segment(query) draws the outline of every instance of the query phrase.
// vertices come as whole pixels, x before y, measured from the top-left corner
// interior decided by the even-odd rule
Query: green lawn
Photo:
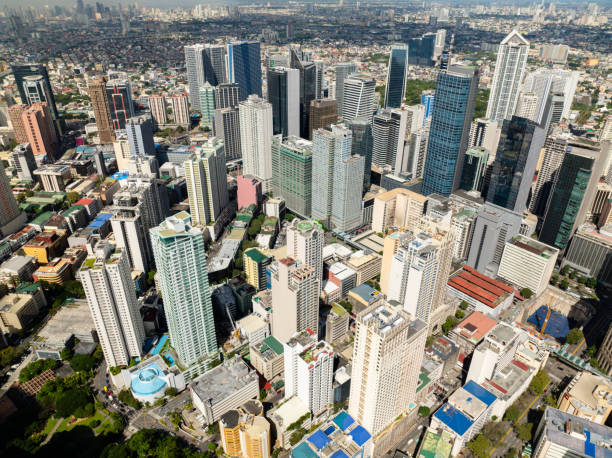
[[[62,423],[58,428],[56,432],[68,431],[72,430],[75,426],[86,426],[90,427],[91,423],[96,420],[99,420],[101,424],[100,423],[100,427],[105,421],[108,422],[108,421],[100,411],[96,411],[94,415],[86,419],[79,421],[71,423],[69,418],[64,419]]]
[[[45,436],[49,434],[51,430],[52,430],[59,420],[60,419],[58,419],[54,417],[50,417],[48,420],[44,429],[42,432]]]

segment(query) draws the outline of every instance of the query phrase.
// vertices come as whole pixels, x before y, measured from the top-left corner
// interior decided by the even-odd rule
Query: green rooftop
[[[337,303],[333,303],[331,310],[334,313],[340,317],[343,316],[347,314],[346,310],[339,304]]]
[[[63,213],[62,215],[66,217],[73,213],[82,209],[84,209],[84,206],[80,205],[74,205],[72,206],[64,212]]]
[[[269,336],[264,339],[260,350],[262,354],[264,352],[269,348],[278,355],[284,354],[284,348],[282,344],[278,340],[272,336]]]
[[[419,375],[419,378],[416,391],[418,392],[423,388],[428,385],[431,380],[425,372],[421,371]]]
[[[38,290],[39,284],[38,282],[31,283],[27,282],[23,283],[21,283],[15,290],[16,293],[26,293],[30,294],[34,293]]]
[[[91,258],[87,258],[83,263],[83,266],[88,268],[92,268],[95,262],[95,258],[93,257],[89,257]]]
[[[423,444],[418,458],[446,458],[450,457],[452,446],[452,437],[447,431],[443,431],[441,434],[437,434],[431,431],[428,431],[423,440]]]
[[[42,213],[37,216],[31,221],[30,220],[30,224],[39,225],[43,225],[53,216],[53,212],[49,211],[47,211]]]
[[[256,248],[251,248],[244,252],[244,254],[251,258],[254,262],[259,263],[266,261],[268,258]]]

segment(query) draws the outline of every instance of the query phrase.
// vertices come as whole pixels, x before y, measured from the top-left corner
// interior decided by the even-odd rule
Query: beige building
[[[602,372],[612,375],[612,325],[611,323],[601,345],[597,356],[598,364]]]
[[[390,271],[393,259],[402,240],[403,233],[398,231],[391,234],[385,237],[381,267],[381,275],[380,288],[382,293],[386,295],[388,291]]]
[[[39,311],[33,296],[28,294],[19,294],[11,293],[0,299],[0,332],[10,334],[16,333],[27,327],[37,315]]]
[[[248,458],[268,458],[271,452],[270,435],[270,425],[266,419],[262,416],[263,408],[257,401],[250,401],[236,410],[231,410],[222,415],[219,421],[219,430],[224,451],[228,456],[240,456]]]
[[[318,330],[318,310],[320,285],[316,270],[312,266],[305,264],[298,265],[293,258],[283,258],[276,263],[277,270],[272,276],[272,299],[271,332],[273,336],[281,342],[286,342],[296,333],[309,328],[316,334]]]
[[[355,271],[357,275],[356,280],[356,285],[359,285],[376,277],[381,274],[382,258],[378,253],[372,253],[366,254],[361,250],[352,254],[349,259],[343,263]]]
[[[332,343],[345,337],[348,334],[350,314],[338,303],[334,303],[326,319],[326,324],[325,341]]]
[[[263,254],[258,248],[249,248],[243,252],[243,263],[248,283],[252,285],[258,292],[266,288],[266,269],[273,259]]]
[[[284,346],[276,338],[270,336],[255,345],[251,345],[250,350],[251,364],[267,381],[271,380],[275,377],[283,374],[284,370]]]
[[[397,188],[390,191],[379,194],[375,197],[372,220],[372,229],[377,232],[385,232],[387,228],[394,227],[398,228],[403,227],[411,228],[418,223],[424,212],[427,197],[404,188]]]
[[[612,384],[604,377],[595,375],[589,372],[579,372],[572,380],[559,398],[558,405],[558,409],[568,413],[588,420],[603,425],[612,411]]]

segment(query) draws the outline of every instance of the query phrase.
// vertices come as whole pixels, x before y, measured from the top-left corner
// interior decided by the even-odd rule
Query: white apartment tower
[[[102,241],[96,247],[94,255],[87,258],[79,270],[79,278],[83,286],[106,361],[109,367],[127,365],[132,358],[139,358],[143,356],[142,347],[145,336],[144,326],[139,311],[138,302],[126,252],[120,249],[115,249],[113,245]]]
[[[529,43],[526,39],[522,37],[518,31],[512,30],[502,41],[499,47],[497,56],[492,84],[486,115],[487,118],[499,121],[506,119],[510,119],[515,112],[521,83],[524,75],[529,47]]]
[[[323,258],[324,232],[320,224],[314,221],[306,221],[295,218],[287,228],[287,255],[301,263],[311,266],[315,269],[317,279],[322,283],[323,273]]]
[[[149,95],[149,106],[151,114],[155,127],[166,125],[168,123],[167,114],[167,109],[166,100],[164,96],[159,94]]]
[[[187,94],[172,94],[169,98],[169,100],[173,115],[173,123],[179,126],[188,127],[190,123],[188,100]],[[198,94],[198,100],[199,98],[199,92]]]
[[[358,314],[355,323],[356,328],[353,353],[353,363],[348,412],[354,419],[375,436],[390,424],[400,415],[408,411],[416,396],[417,381],[427,336],[427,326],[423,321],[413,318],[403,310],[392,306],[381,299]]]
[[[263,192],[268,192],[271,186],[272,174],[272,138],[273,134],[272,105],[256,95],[250,95],[247,100],[239,103],[240,132],[244,175],[253,175],[262,181]]]
[[[351,74],[356,72],[356,64],[352,62],[346,62],[344,63],[339,63],[334,66],[335,72],[335,87],[334,96],[338,103],[337,105],[338,109],[338,116],[342,116],[343,97],[344,91],[344,82],[347,77]]]
[[[169,331],[170,341],[182,363],[188,366],[197,362],[200,358],[211,354],[217,350],[216,336],[206,262],[206,252],[202,230],[191,226],[191,216],[185,212],[181,212],[168,218],[150,232],[157,272],[156,279],[164,304],[164,310]]]
[[[204,226],[216,220],[221,212],[228,205],[227,177],[225,163],[224,142],[213,136],[207,143],[197,148],[191,158],[184,162],[192,224]]]
[[[349,76],[344,80],[342,100],[342,117],[344,122],[348,123],[356,118],[363,117],[371,120],[375,109],[375,91],[376,83],[374,79],[360,74],[354,74]]]

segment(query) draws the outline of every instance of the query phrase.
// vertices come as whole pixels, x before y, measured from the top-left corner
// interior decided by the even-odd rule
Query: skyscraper
[[[241,98],[241,93],[240,88],[238,83],[223,83],[215,88],[215,108],[218,109],[236,107],[240,101],[246,100],[245,98]]]
[[[161,295],[164,299],[164,310],[169,331],[170,342],[182,363],[188,366],[217,350],[212,304],[206,264],[206,252],[202,230],[191,226],[191,219],[189,213],[181,212],[168,218],[150,231],[157,272],[157,277]]]
[[[59,152],[60,143],[56,131],[47,102],[40,102],[32,105],[25,110],[22,115],[23,124],[27,137],[29,143],[35,156],[47,156],[51,159],[55,159]]]
[[[451,65],[447,70],[441,71],[438,75],[436,86],[436,105],[432,117],[423,177],[422,193],[426,195],[437,193],[448,196],[459,186],[463,162],[463,156],[468,147],[470,127],[472,119],[478,82],[478,71],[473,67]]]
[[[370,188],[371,182],[371,169],[373,149],[372,123],[372,119],[361,117],[363,118],[356,118],[347,123],[352,135],[352,144],[351,149],[352,153],[364,157],[364,181],[363,186],[364,192]]]
[[[164,96],[160,94],[153,94],[149,96],[149,106],[154,124],[154,127],[157,128],[166,124],[167,124],[167,109],[166,100]]]
[[[23,118],[24,112],[28,109],[28,105],[24,104],[16,104],[8,107],[7,112],[15,135],[15,139],[18,144],[28,143],[28,139]]]
[[[313,133],[312,208],[311,214],[313,218],[339,231],[349,232],[361,226],[361,192],[355,192],[363,187],[363,173],[365,158],[351,153],[352,139],[352,132],[342,124],[332,125],[332,130],[318,129]]]
[[[485,147],[472,146],[465,152],[463,170],[462,174],[460,188],[469,191],[476,191],[480,192],[482,189],[483,181],[488,160],[489,154]]]
[[[262,182],[264,192],[268,192],[271,186],[272,174],[272,138],[273,134],[272,105],[255,95],[250,95],[247,101],[239,103],[240,130],[244,175],[252,175],[260,179]]]
[[[435,63],[436,43],[436,33],[426,33],[422,37],[410,39],[408,43],[408,64],[413,65],[432,67]]]
[[[215,95],[216,89],[210,83],[206,82],[199,90],[200,102],[201,119],[200,124],[203,127],[207,127],[212,130],[213,125],[214,113],[216,106]]]
[[[273,131],[274,135],[281,134],[285,137],[292,135],[299,136],[300,130],[300,115],[299,108],[300,88],[299,71],[295,69],[290,69],[282,67],[274,67],[267,70],[267,97],[273,108]]]
[[[22,65],[15,65],[11,67],[15,79],[15,83],[21,99],[21,104],[31,104],[37,101],[47,101],[54,124],[58,134],[61,134],[60,120],[48,74],[46,67],[42,64],[24,64]],[[40,96],[44,94],[45,100],[35,100],[30,103],[27,91],[30,84],[24,84],[24,78],[31,77],[42,77],[42,82],[37,78],[36,79]]]
[[[379,300],[357,314],[355,326],[355,342],[353,353],[349,406],[348,413],[361,425],[375,436],[396,419],[410,409],[410,405],[415,401],[418,378],[414,375],[419,372],[427,336],[427,326],[422,320],[412,318],[403,310]]]
[[[220,45],[213,45],[195,44],[184,47],[187,75],[189,90],[189,100],[193,109],[198,111],[201,109],[199,97],[199,89],[207,82],[213,86],[227,82],[226,59],[226,50],[224,46]]]
[[[587,140],[576,139],[568,143],[568,148],[558,173],[555,174],[555,178],[546,209],[544,220],[539,236],[540,241],[564,251],[577,226],[583,224],[588,210],[592,202],[596,189],[597,183],[602,174],[606,158],[609,153],[609,142],[600,144]]]
[[[213,126],[213,135],[223,141],[225,148],[225,157],[226,161],[231,161],[240,158],[242,152],[240,127],[239,108],[237,106],[215,110],[215,116]]]
[[[347,62],[343,63],[339,63],[334,66],[335,72],[335,92],[334,96],[338,103],[338,115],[342,116],[343,112],[344,88],[344,81],[347,77],[353,73],[355,73],[357,68],[355,63],[351,62]]]
[[[312,139],[313,132],[320,128],[325,128],[338,121],[337,106],[337,101],[332,99],[319,99],[311,101],[310,114],[310,123],[308,139]]]
[[[3,236],[9,235],[18,230],[24,225],[27,220],[25,213],[20,212],[17,202],[14,196],[7,176],[6,175],[4,167],[0,160],[0,234]]]
[[[320,224],[314,221],[306,221],[295,218],[287,228],[287,255],[301,263],[311,266],[315,269],[317,279],[322,283],[323,273],[323,247],[325,243],[324,238],[324,232]]]
[[[130,84],[128,80],[117,80],[109,80],[106,85],[106,90],[112,123],[114,130],[121,130],[125,129],[127,119],[134,116],[134,110]]]
[[[316,335],[318,331],[318,313],[320,286],[320,282],[316,275],[316,271],[313,266],[306,264],[297,264],[293,258],[289,257],[277,261],[277,270],[271,277],[272,289],[272,307],[274,311],[274,315],[271,320],[272,335],[281,342],[287,342],[295,333],[309,329]]]
[[[285,199],[287,208],[301,216],[308,217],[311,211],[312,199],[312,142],[291,135],[283,141],[282,135],[275,135],[272,144],[272,186],[274,195]]]
[[[216,220],[221,212],[228,205],[227,178],[225,164],[224,144],[222,140],[214,137],[201,147],[197,147],[190,159],[184,162],[186,181],[191,214],[190,223],[203,226]]]
[[[397,176],[406,169],[406,164],[402,163],[407,121],[407,111],[400,109],[385,109],[376,114],[373,119],[373,125],[372,130],[373,140],[372,163],[380,168],[390,167]]]
[[[523,212],[526,208],[529,194],[538,159],[546,137],[546,132],[532,121],[515,116],[503,122],[500,140],[495,160],[492,165],[492,172],[486,197],[487,201],[516,212]]]
[[[261,97],[262,93],[261,63],[260,46],[260,42],[251,41],[249,42],[243,41],[238,42],[231,42],[227,44],[229,82],[238,83],[240,88],[241,100],[246,100],[248,95],[255,94]]]
[[[303,61],[295,48],[290,46],[290,67],[299,71],[300,79],[300,136],[303,138],[309,138],[310,114],[310,110],[311,102],[316,99],[316,80],[317,76],[315,63]]]
[[[33,154],[31,146],[27,142],[16,146],[13,150],[11,156],[20,180],[29,181],[34,181],[34,176],[32,172],[37,168],[36,161]]]
[[[134,156],[155,155],[156,151],[153,136],[153,123],[151,118],[147,115],[146,115],[129,118],[126,123],[126,130],[131,154]]]
[[[114,142],[115,136],[109,101],[106,91],[106,77],[101,77],[88,82],[88,92],[94,112],[95,119],[98,130],[98,135],[101,143]]]
[[[534,121],[540,124],[542,123],[546,102],[548,97],[551,92],[564,94],[563,108],[559,118],[568,120],[570,112],[579,78],[579,72],[555,68],[556,69],[540,68],[535,71],[526,74],[522,91],[532,93],[537,97],[536,115]]]
[[[324,77],[325,71],[325,67],[324,62],[320,61],[315,61],[316,71],[316,82],[315,95],[315,99],[321,99],[323,96]]]
[[[487,118],[500,121],[506,119],[510,119],[515,112],[520,88],[524,75],[529,47],[529,42],[520,35],[518,31],[512,30],[502,41],[499,47],[495,67],[491,90],[488,103],[486,115]]]
[[[385,93],[385,108],[400,108],[405,95],[407,75],[408,65],[408,45],[392,45],[388,66],[387,79]]]
[[[342,101],[342,114],[344,122],[349,122],[358,117],[372,118],[375,108],[375,104],[374,100],[376,83],[373,78],[358,74],[354,74],[344,79]]]
[[[143,356],[143,346],[145,333],[127,256],[123,250],[114,248],[109,242],[101,242],[96,246],[94,254],[83,263],[79,272],[79,278],[82,284],[106,361],[109,367],[127,365],[133,357],[139,359]]]
[[[184,128],[188,128],[190,124],[190,117],[188,105],[188,98],[187,94],[183,93],[179,93],[177,94],[173,94],[168,98],[172,112],[173,116],[173,123]]]

